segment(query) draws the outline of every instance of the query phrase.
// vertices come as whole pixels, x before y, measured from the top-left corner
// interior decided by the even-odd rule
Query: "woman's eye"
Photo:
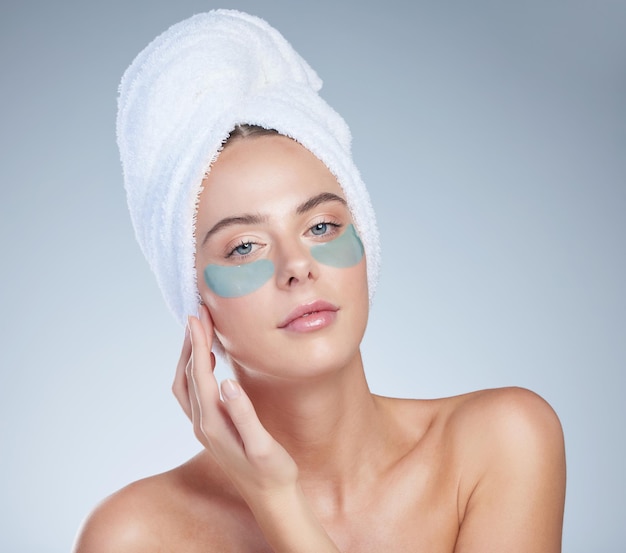
[[[336,234],[342,226],[341,224],[327,221],[323,221],[309,228],[311,235],[319,237],[330,238]]]
[[[323,222],[325,223],[319,223],[311,228],[311,231],[313,235],[320,236],[325,234],[328,230],[328,223]]]
[[[235,255],[244,256],[250,253],[251,253],[253,245],[251,242],[246,242],[239,245],[232,250],[231,255]]]

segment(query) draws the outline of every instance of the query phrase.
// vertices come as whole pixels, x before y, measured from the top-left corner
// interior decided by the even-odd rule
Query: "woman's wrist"
[[[286,487],[263,495],[264,497],[249,501],[248,503],[266,539],[276,553],[340,553],[339,549],[330,538],[316,516],[299,484],[295,483],[293,487]]]

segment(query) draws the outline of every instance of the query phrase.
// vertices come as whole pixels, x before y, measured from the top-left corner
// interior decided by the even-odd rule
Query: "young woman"
[[[75,553],[166,551],[205,552],[520,552],[554,553],[560,550],[565,478],[563,438],[558,418],[544,400],[523,389],[488,390],[440,400],[400,400],[373,395],[368,388],[359,351],[376,277],[377,236],[369,202],[349,155],[349,135],[336,114],[317,97],[314,74],[275,31],[258,19],[235,12],[221,11],[199,16],[170,29],[137,58],[122,84],[118,128],[130,208],[138,238],[176,315],[187,314],[187,332],[172,388],[204,449],[187,463],[166,473],[135,482],[102,502],[87,520],[75,545]],[[218,384],[213,375],[214,349],[227,358],[237,379]],[[212,75],[207,85],[199,67]],[[203,165],[204,177],[196,178],[197,166]],[[171,82],[180,89],[173,101]],[[246,68],[233,76],[232,66]],[[246,64],[237,56],[244,47]]]

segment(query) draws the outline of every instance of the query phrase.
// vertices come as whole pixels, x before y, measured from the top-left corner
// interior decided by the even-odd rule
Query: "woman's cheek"
[[[258,315],[264,311],[258,308],[256,303],[253,309],[248,298],[234,298],[228,299],[213,297],[208,300],[208,307],[213,320],[216,335],[227,352],[232,355],[236,356],[244,351],[255,347],[255,341],[262,325]]]

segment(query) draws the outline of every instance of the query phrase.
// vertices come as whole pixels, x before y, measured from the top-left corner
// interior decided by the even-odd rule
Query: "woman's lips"
[[[299,306],[292,311],[278,326],[279,328],[298,332],[307,332],[317,330],[325,327],[329,325],[335,320],[338,307],[330,303],[323,301],[317,301]]]

